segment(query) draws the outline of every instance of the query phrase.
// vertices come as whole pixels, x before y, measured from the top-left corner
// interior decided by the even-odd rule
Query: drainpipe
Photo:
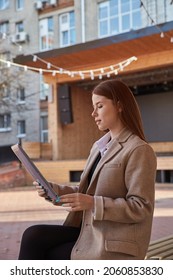
[[[82,35],[82,43],[86,42],[85,41],[85,0],[81,0],[81,21]]]

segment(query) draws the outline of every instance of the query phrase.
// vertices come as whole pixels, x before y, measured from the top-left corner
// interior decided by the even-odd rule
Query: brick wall
[[[25,171],[18,166],[20,165],[16,162],[11,163],[13,164],[6,165],[0,168],[0,189],[12,188],[13,187],[25,186],[26,184],[26,178]]]

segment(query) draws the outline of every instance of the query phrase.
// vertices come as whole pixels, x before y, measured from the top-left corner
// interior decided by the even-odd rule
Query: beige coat
[[[90,210],[84,211],[83,215],[81,231],[78,239],[71,253],[71,259],[86,259],[111,260],[144,259],[148,246],[150,238],[154,205],[154,193],[156,166],[156,158],[154,153],[150,146],[138,137],[127,130],[123,130],[119,137],[113,140],[109,149],[99,162],[92,177],[89,187],[87,188],[87,178],[91,167],[98,155],[98,148],[96,144],[93,145],[83,173],[79,187],[79,192],[83,192],[95,196],[95,215]],[[81,212],[71,212],[65,221],[65,225],[79,226],[81,222]],[[78,187],[52,185],[59,195],[71,192],[78,191]]]

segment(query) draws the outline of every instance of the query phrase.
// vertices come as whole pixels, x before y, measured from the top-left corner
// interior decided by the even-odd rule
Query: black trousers
[[[21,245],[19,255],[19,260],[66,260],[70,259],[71,252],[74,245],[79,235],[80,228],[64,226],[62,225],[35,225],[26,229],[22,237]]]

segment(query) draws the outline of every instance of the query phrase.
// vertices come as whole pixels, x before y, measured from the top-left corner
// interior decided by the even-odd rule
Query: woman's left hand
[[[69,211],[81,211],[85,210],[94,209],[94,197],[90,195],[79,193],[71,193],[73,194],[68,194],[60,196],[60,203],[61,203],[63,207],[69,207]]]

